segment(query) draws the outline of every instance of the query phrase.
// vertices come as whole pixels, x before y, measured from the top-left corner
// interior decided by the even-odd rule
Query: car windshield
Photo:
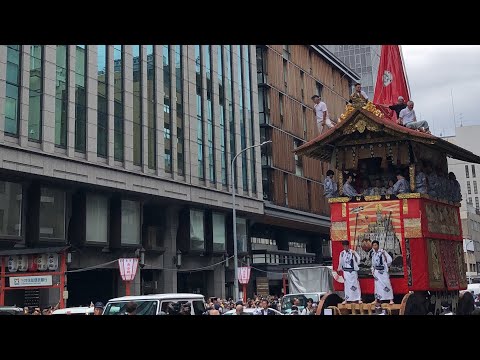
[[[303,310],[305,307],[307,303],[307,299],[312,298],[313,302],[317,303],[318,305],[319,299],[319,298],[318,294],[314,293],[304,293],[306,294],[287,295],[283,297],[282,302],[281,311],[285,313],[286,312],[290,312],[293,304],[293,301],[296,297],[299,301],[299,305],[298,306],[299,310]]]
[[[137,315],[157,315],[158,301],[156,300],[139,300],[134,302],[137,304],[137,309],[135,313]],[[126,309],[125,311],[128,301],[119,301],[117,302],[109,302],[106,307],[103,315],[125,315]]]

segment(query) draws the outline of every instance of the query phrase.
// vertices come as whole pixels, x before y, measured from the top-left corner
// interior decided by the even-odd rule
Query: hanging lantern
[[[59,259],[58,258],[58,254],[54,253],[49,253],[48,256],[48,270],[53,271],[57,270],[58,268]]]
[[[18,257],[13,255],[8,257],[8,268],[9,272],[17,272],[18,266]]]
[[[48,258],[47,254],[39,254],[37,258],[37,270],[40,271],[46,271],[48,268]]]
[[[37,271],[38,266],[37,261],[37,255],[31,255],[29,258],[29,262],[28,271],[32,272]]]
[[[28,267],[28,256],[26,255],[19,255],[17,259],[17,270],[23,272],[27,271]]]

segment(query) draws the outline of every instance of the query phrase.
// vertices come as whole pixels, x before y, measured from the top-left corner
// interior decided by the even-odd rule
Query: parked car
[[[292,303],[294,298],[297,298],[300,302],[298,306],[299,311],[303,310],[307,304],[307,299],[311,298],[314,303],[318,304],[321,298],[326,292],[314,292],[312,293],[300,293],[290,294],[283,296],[281,303],[281,312],[284,314],[290,314],[293,303]]]
[[[71,307],[67,308],[59,309],[53,311],[52,315],[93,315],[94,311],[94,307]]]
[[[0,315],[23,315],[23,309],[15,306],[4,306],[0,307]]]
[[[244,308],[244,315],[254,315],[255,312],[259,310],[258,309],[250,308]],[[224,315],[233,315],[236,313],[236,309],[232,309],[223,314]],[[276,315],[283,315],[280,311],[276,310],[277,309],[270,308],[275,314]]]
[[[128,296],[116,298],[109,300],[104,309],[103,315],[124,315],[126,306],[131,301],[135,302],[137,305],[136,315],[177,315],[181,312],[182,308],[189,308],[190,312],[190,315],[202,315],[206,310],[206,303],[203,295],[199,294],[179,293],[180,294],[172,293],[168,294],[157,294],[137,296]]]

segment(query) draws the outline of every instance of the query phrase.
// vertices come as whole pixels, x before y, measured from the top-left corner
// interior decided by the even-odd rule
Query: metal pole
[[[234,168],[237,157],[245,151],[251,148],[265,145],[272,142],[271,140],[264,142],[260,144],[250,146],[245,148],[235,155],[231,162],[231,175],[232,197],[232,213],[233,231],[234,253],[234,297],[235,301],[239,301],[239,294],[238,271],[238,248],[237,243],[236,220],[236,213],[235,190],[235,179],[234,175],[235,173]]]

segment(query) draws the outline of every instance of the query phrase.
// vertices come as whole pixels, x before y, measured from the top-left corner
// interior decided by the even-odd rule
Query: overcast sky
[[[475,45],[403,45],[402,47],[405,65],[412,99],[415,103],[417,119],[421,118],[428,121],[432,132],[438,135],[454,135],[455,126],[452,105],[452,89],[453,91],[453,102],[457,127],[463,120],[463,125],[480,125],[479,107],[480,101],[480,46]]]

